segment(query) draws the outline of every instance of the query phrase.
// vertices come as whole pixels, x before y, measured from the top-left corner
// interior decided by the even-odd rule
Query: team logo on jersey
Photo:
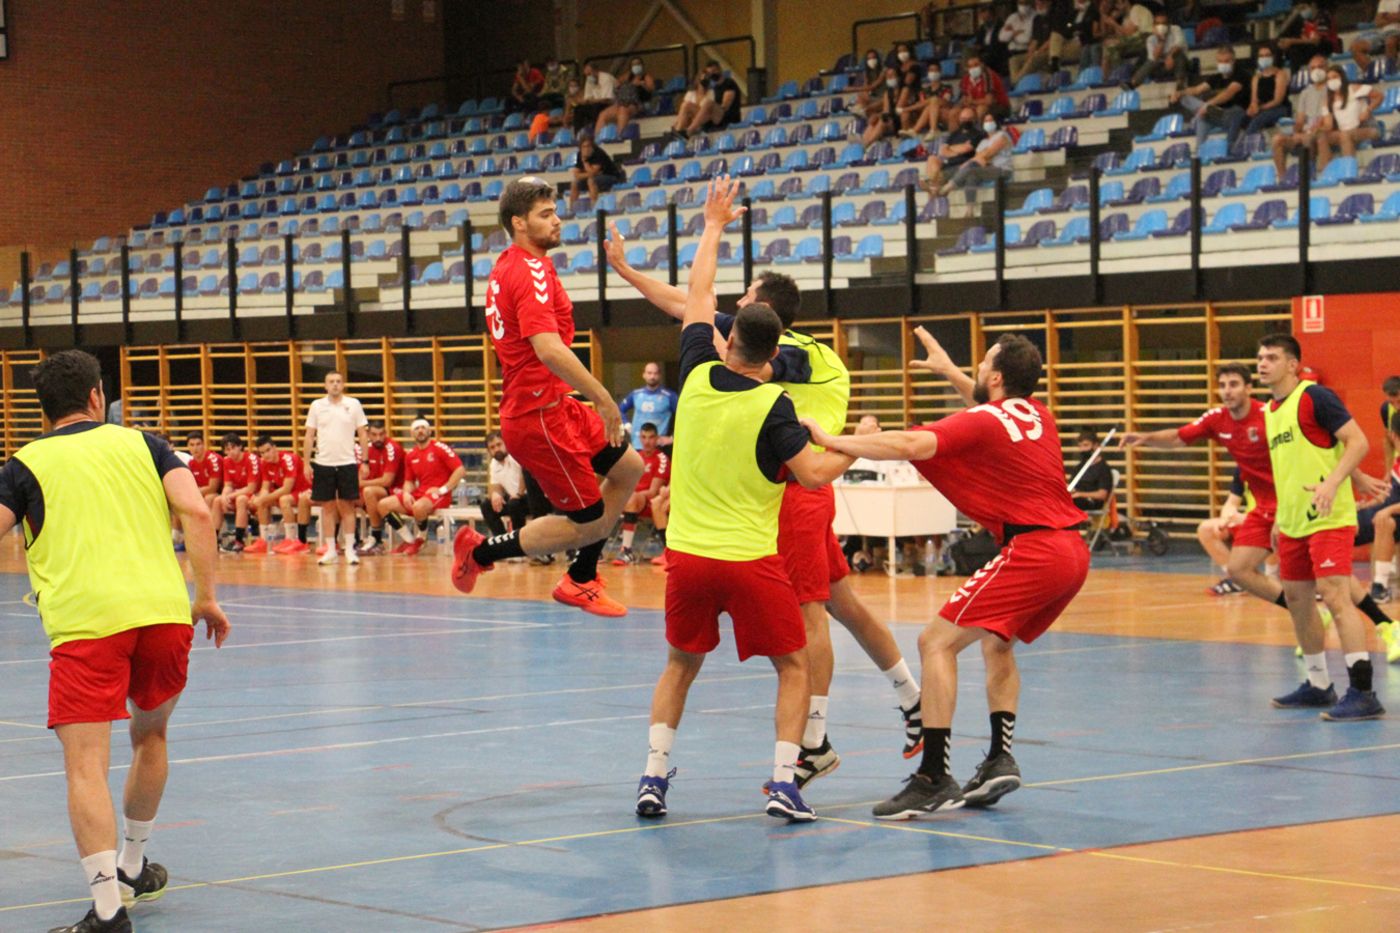
[[[1247,431],[1247,435],[1249,442],[1253,444],[1259,442],[1261,438],[1258,430],[1255,426],[1250,426]]]

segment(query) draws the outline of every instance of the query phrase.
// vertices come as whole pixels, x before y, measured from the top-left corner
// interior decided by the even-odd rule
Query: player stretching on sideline
[[[1301,349],[1296,339],[1283,333],[1260,338],[1257,363],[1260,380],[1274,396],[1265,411],[1266,431],[1278,496],[1277,528],[1280,571],[1286,601],[1305,660],[1308,678],[1297,690],[1273,701],[1280,708],[1326,707],[1321,718],[1333,721],[1352,721],[1379,718],[1385,712],[1373,690],[1373,674],[1364,627],[1350,594],[1353,539],[1357,521],[1353,474],[1368,450],[1367,438],[1334,392],[1300,377]],[[1327,670],[1321,629],[1315,609],[1315,594],[1320,594],[1334,617],[1348,673],[1349,689],[1339,703]],[[1386,491],[1378,481],[1359,473],[1356,482],[1363,498],[1374,498]]]
[[[1021,785],[1020,772],[1010,752],[1020,685],[1012,638],[1031,643],[1055,621],[1078,592],[1087,576],[1090,555],[1076,528],[1086,517],[1069,500],[1056,421],[1044,405],[1032,398],[1042,374],[1041,354],[1023,335],[1003,335],[980,362],[976,382],[954,366],[937,341],[921,327],[915,330],[929,357],[913,365],[945,376],[971,408],[912,430],[834,438],[814,422],[807,422],[815,443],[849,455],[877,460],[908,460],[964,514],[990,531],[1002,545],[1001,551],[958,590],[919,637],[922,665],[924,739],[922,765],[897,795],[873,807],[877,819],[897,820],[965,805],[988,806]],[[986,668],[986,687],[991,720],[991,749],[971,780],[961,789],[950,772],[951,728],[957,696],[957,655],[963,648],[980,641]]]
[[[827,612],[841,622],[894,687],[904,721],[904,757],[913,758],[922,748],[919,688],[887,625],[878,620],[856,594],[848,581],[849,567],[832,528],[835,517],[835,493],[829,485],[813,490],[791,481],[786,486],[779,521],[779,550],[802,609],[807,635],[812,694],[797,772],[798,787],[835,770],[840,761],[826,733],[834,659]],[[800,310],[800,294],[794,281],[786,276],[765,271],[736,303],[740,309],[758,301],[767,304],[777,313],[784,328],[777,355],[771,365],[771,377],[789,393],[800,418],[816,417],[827,431],[840,434],[846,423],[850,391],[850,376],[838,353],[810,336],[790,330]],[[651,303],[672,317],[680,318],[686,305],[686,292],[644,275],[625,263],[625,243],[615,224],[606,245],[610,265]],[[716,329],[727,338],[734,315],[716,313]]]
[[[841,475],[852,461],[848,456],[812,450],[791,401],[780,386],[759,380],[776,353],[783,328],[776,312],[758,302],[741,309],[733,322],[723,360],[716,348],[712,289],[723,228],[744,213],[732,206],[740,183],[722,177],[711,182],[704,213],[705,225],[691,272],[681,340],[681,390],[676,417],[666,592],[666,637],[670,646],[667,664],[654,690],[646,767],[639,782],[636,813],[649,818],[665,815],[669,756],[690,686],[719,640],[718,616],[729,613],[740,661],[756,654],[769,657],[778,675],[775,755],[766,813],[798,822],[816,818],[794,781],[809,693],[805,625],[778,549],[778,521],[787,470],[805,485],[819,486]]]
[[[596,569],[599,556],[643,470],[641,458],[626,442],[620,410],[610,394],[569,348],[575,333],[573,307],[547,254],[561,242],[554,188],[537,177],[526,177],[507,186],[500,200],[499,219],[514,241],[498,258],[487,287],[486,321],[503,373],[499,429],[512,456],[531,475],[561,516],[548,516],[488,540],[468,526],[459,531],[454,543],[453,584],[470,594],[480,573],[491,569],[497,560],[526,556],[542,556],[577,547],[578,554],[553,592],[554,600],[603,616],[624,616],[627,609],[608,595]],[[570,396],[577,389],[595,406],[591,410]]]
[[[1274,547],[1271,538],[1276,518],[1277,498],[1265,422],[1265,404],[1250,397],[1251,373],[1245,365],[1233,362],[1217,369],[1217,390],[1221,405],[1206,412],[1189,425],[1146,433],[1123,433],[1119,446],[1128,447],[1179,448],[1209,439],[1220,441],[1234,459],[1254,503],[1241,524],[1233,528],[1227,578],[1255,596],[1287,609],[1283,583],[1259,570]],[[1348,583],[1353,601],[1375,624],[1388,648],[1397,644],[1395,625],[1357,580]]]

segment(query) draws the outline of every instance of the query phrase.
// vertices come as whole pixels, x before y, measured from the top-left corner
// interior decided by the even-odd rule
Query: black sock
[[[1380,625],[1392,621],[1369,594],[1365,596],[1356,604],[1358,609],[1364,614],[1376,625]]]
[[[998,754],[1010,754],[1016,717],[1015,712],[1001,711],[994,711],[990,713],[991,733],[991,743],[988,757],[992,757]]]
[[[473,560],[480,566],[489,566],[499,560],[526,556],[519,542],[519,531],[512,531],[508,533],[492,537],[478,544],[472,553]]]
[[[924,727],[923,732],[924,745],[919,773],[934,778],[950,775],[951,728],[936,728]]]
[[[1287,610],[1288,606],[1284,594],[1281,592],[1277,599],[1274,601],[1276,605]]]
[[[255,537],[259,536],[260,524],[256,519],[252,519],[249,523],[248,530],[251,535]]]
[[[638,520],[638,512],[624,512],[621,519],[624,529],[628,524],[635,526]]]
[[[1359,691],[1368,692],[1372,690],[1373,672],[1371,661],[1367,658],[1356,662],[1348,668],[1348,675],[1350,686]]]
[[[303,544],[307,543],[309,523],[298,523],[297,528],[298,540]]]
[[[566,572],[575,583],[582,585],[593,581],[597,576],[597,562],[607,540],[603,539],[579,549],[577,555]]]
[[[397,513],[386,513],[384,517],[385,522],[397,531],[403,527],[403,522]]]
[[[371,528],[371,534],[373,539],[376,544],[382,544],[383,536],[383,531],[382,526],[377,528]]]
[[[240,542],[245,541],[247,532],[247,529],[243,528],[235,528],[235,539]]]

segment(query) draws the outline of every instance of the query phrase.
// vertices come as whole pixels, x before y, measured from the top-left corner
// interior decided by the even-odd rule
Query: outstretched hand
[[[925,359],[917,359],[909,361],[912,368],[925,370],[938,375],[942,375],[956,368],[950,357],[940,344],[924,326],[915,327],[914,333],[924,348],[927,355]]]
[[[735,208],[734,203],[741,186],[740,179],[732,179],[727,175],[721,175],[712,179],[709,183],[704,215],[707,227],[712,224],[722,228],[740,218],[747,209],[741,205]]]
[[[626,267],[625,254],[626,243],[624,238],[615,222],[609,221],[609,235],[605,241],[605,255],[610,266],[619,271]]]

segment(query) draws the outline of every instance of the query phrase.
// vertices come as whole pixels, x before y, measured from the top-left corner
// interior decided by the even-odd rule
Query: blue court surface
[[[1395,812],[1400,793],[1400,720],[1344,725],[1321,724],[1315,713],[1273,711],[1267,700],[1302,680],[1290,649],[1052,632],[1020,654],[1024,686],[1016,752],[1028,785],[990,812],[962,810],[914,823],[876,825],[869,805],[895,791],[912,767],[900,757],[901,725],[889,685],[839,629],[830,734],[844,761],[837,772],[812,784],[807,795],[824,819],[792,827],[762,815],[760,787],[771,766],[773,674],[762,660],[738,665],[727,637],[698,680],[671,760],[679,769],[663,822],[641,821],[631,811],[644,757],[650,693],[664,653],[660,612],[636,609],[623,620],[600,620],[551,603],[225,586],[220,595],[237,628],[222,652],[199,646],[171,734],[172,776],[149,853],[172,871],[171,892],[134,914],[140,930],[478,930],[1195,835]],[[47,647],[20,575],[0,577],[0,930],[34,930],[77,919],[87,906],[66,818],[60,747],[44,726]],[[964,655],[953,767],[964,780],[980,759],[988,734],[980,655]],[[1381,696],[1400,706],[1400,670],[1376,664]],[[129,753],[120,730],[113,745],[113,788],[118,791]],[[901,624],[895,634],[912,660],[918,627]]]

